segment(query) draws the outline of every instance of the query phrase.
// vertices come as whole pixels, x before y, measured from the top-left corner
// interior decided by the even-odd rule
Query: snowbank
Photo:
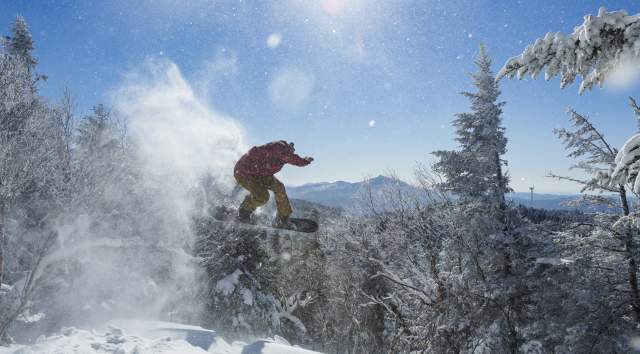
[[[289,345],[285,340],[278,337],[272,340],[260,340],[247,345],[240,342],[235,342],[231,345],[215,335],[215,332],[196,326],[189,326],[166,322],[130,320],[116,320],[110,322],[107,330],[103,333],[72,328],[63,329],[61,334],[45,338],[39,338],[36,344],[27,346],[0,347],[0,354],[103,354],[107,353],[118,354],[253,354],[310,354],[319,353]],[[193,334],[210,335],[215,339],[207,343],[208,351],[198,346],[203,342]],[[136,335],[126,334],[124,330],[113,326],[117,324],[125,328],[128,333],[135,333]],[[180,333],[186,333],[185,339],[181,339]]]
[[[70,328],[62,330],[62,334],[45,338],[40,338],[36,344],[29,346],[6,348],[0,349],[0,354],[73,354],[107,353],[122,354],[202,354],[208,352],[200,348],[195,347],[183,340],[171,340],[167,338],[152,340],[140,337],[125,335],[121,330],[114,328],[103,334]],[[212,352],[223,354],[231,354],[231,352]]]

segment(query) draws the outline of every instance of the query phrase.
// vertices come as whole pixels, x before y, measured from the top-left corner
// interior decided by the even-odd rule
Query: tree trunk
[[[5,245],[4,247],[5,241],[4,228],[1,222],[0,223],[0,286],[2,285],[4,278],[4,252]]]
[[[630,211],[629,206],[626,194],[626,190],[624,186],[625,185],[620,185],[619,188],[619,193],[623,210],[623,215],[627,217],[630,213]]]
[[[637,266],[636,261],[634,255],[633,232],[632,230],[628,229],[626,233],[625,247],[624,248],[628,258],[628,264],[629,282],[631,293],[632,302],[632,306],[635,315],[636,321],[640,322],[640,293],[638,289]]]
[[[507,207],[505,197],[505,189],[504,177],[501,168],[501,162],[499,153],[497,151],[494,155],[494,160],[496,172],[496,188],[494,192],[495,196],[495,201],[498,207],[498,220],[502,226],[502,230],[506,235],[509,231],[509,227],[507,222],[506,213]],[[511,266],[511,255],[508,249],[508,246],[504,246],[503,251],[503,272],[505,277],[510,276],[512,271]]]
[[[624,249],[628,262],[628,278],[631,296],[631,302],[635,318],[637,322],[640,322],[640,292],[638,286],[637,267],[637,263],[635,259],[634,231],[634,230],[628,227],[625,231]],[[619,191],[620,198],[623,209],[623,215],[627,217],[630,213],[629,205],[626,194],[626,190],[624,186],[620,184]]]
[[[6,242],[5,223],[5,214],[4,209],[0,203],[0,285],[2,284],[4,279],[5,279],[4,275],[5,255]]]
[[[496,178],[498,186],[497,190],[495,192],[496,196],[496,200],[501,210],[506,210],[505,192],[505,188],[504,177],[501,168],[501,163],[500,156],[498,152],[496,152],[494,158],[495,165],[496,171]]]

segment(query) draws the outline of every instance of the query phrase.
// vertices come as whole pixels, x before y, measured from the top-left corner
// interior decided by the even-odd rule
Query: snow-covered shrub
[[[202,280],[204,287],[203,299],[206,305],[205,323],[213,328],[219,328],[224,336],[231,339],[252,336],[271,336],[281,334],[281,318],[282,306],[277,295],[280,274],[276,259],[271,258],[267,251],[263,248],[261,240],[265,235],[263,231],[238,228],[228,228],[210,219],[201,219],[196,224],[198,238],[196,252],[206,272]]]

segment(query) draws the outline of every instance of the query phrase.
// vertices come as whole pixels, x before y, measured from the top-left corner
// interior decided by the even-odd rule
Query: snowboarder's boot
[[[272,224],[273,227],[278,228],[286,229],[290,227],[290,222],[288,217],[276,216]]]
[[[238,210],[238,214],[237,219],[239,222],[246,223],[251,223],[251,216],[252,212],[241,208]]]

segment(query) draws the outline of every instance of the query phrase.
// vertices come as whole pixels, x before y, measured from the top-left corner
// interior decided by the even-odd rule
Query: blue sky
[[[410,181],[417,162],[430,163],[432,150],[455,148],[451,123],[455,113],[468,110],[468,102],[457,93],[471,88],[468,74],[474,70],[473,58],[481,41],[494,59],[495,72],[510,57],[520,53],[525,45],[549,31],[571,32],[587,13],[595,14],[601,5],[610,10],[625,9],[632,13],[640,11],[639,3],[631,1],[537,1],[535,6],[529,1],[406,1],[328,0],[236,1],[193,0],[83,1],[8,0],[0,3],[0,30],[6,33],[18,12],[28,21],[35,41],[40,72],[50,76],[41,92],[56,101],[67,86],[76,97],[81,112],[87,112],[92,105],[109,101],[109,93],[120,85],[125,75],[149,58],[162,57],[173,61],[216,111],[233,118],[243,126],[249,145],[280,139],[295,141],[299,154],[315,156],[315,164],[303,169],[288,166],[280,177],[289,184],[341,180],[353,181],[391,171]],[[578,187],[543,177],[549,172],[575,174],[567,170],[571,163],[551,129],[568,125],[565,109],[568,105],[590,117],[616,147],[621,145],[637,128],[626,97],[640,94],[640,86],[635,84],[622,88],[607,88],[578,96],[576,84],[560,91],[558,81],[529,80],[501,82],[505,126],[509,140],[507,159],[514,190],[525,191],[533,184],[538,192],[575,193]]]

